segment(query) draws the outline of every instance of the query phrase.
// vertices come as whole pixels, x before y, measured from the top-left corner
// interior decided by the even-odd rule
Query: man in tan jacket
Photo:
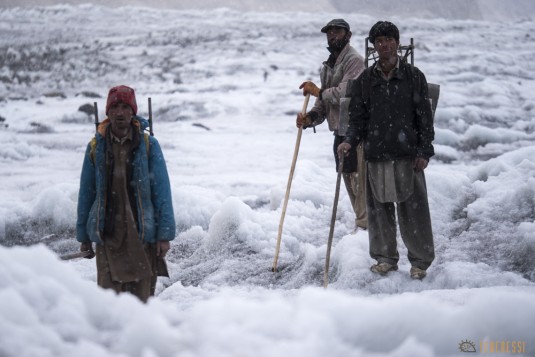
[[[321,32],[326,34],[330,56],[323,64],[320,75],[321,83],[320,89],[311,81],[303,82],[299,88],[303,90],[303,95],[312,94],[316,99],[314,106],[304,117],[301,112],[297,116],[296,125],[304,129],[318,125],[327,119],[329,130],[334,133],[333,151],[336,164],[336,168],[338,172],[339,159],[337,151],[338,145],[344,141],[348,122],[348,115],[347,108],[349,103],[346,97],[346,91],[348,80],[356,79],[364,69],[364,60],[349,43],[352,34],[348,23],[342,19],[333,19],[322,28]],[[356,228],[367,229],[367,222],[365,184],[366,170],[362,146],[361,144],[344,159],[343,172],[343,179],[354,211],[356,215]]]

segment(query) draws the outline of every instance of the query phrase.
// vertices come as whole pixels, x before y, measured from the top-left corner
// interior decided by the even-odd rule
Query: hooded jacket
[[[148,126],[148,121],[136,115],[132,121],[133,128],[137,129],[134,134],[139,136],[137,141],[138,145],[133,150],[133,154],[131,178],[132,190],[136,208],[139,237],[143,243],[154,243],[160,240],[170,241],[174,239],[176,230],[169,179],[165,162],[160,146],[156,138],[148,135],[148,145],[144,144],[145,140],[138,140],[144,136],[143,130]],[[93,142],[88,143],[86,150],[81,174],[77,213],[77,241],[82,242],[94,242],[98,244],[103,244],[102,237],[106,222],[106,201],[108,185],[108,178],[106,158],[106,133],[110,122],[107,118],[99,126]]]
[[[343,117],[345,112],[341,112],[341,99],[346,97],[346,90],[348,81],[357,78],[364,69],[364,61],[362,56],[348,43],[342,50],[336,60],[334,66],[330,66],[327,61],[323,62],[323,66],[320,75],[322,92],[321,93],[321,99],[317,98],[311,112],[317,113],[316,119],[312,122],[314,126],[320,124],[327,118],[328,126],[330,131],[339,131],[340,127],[340,121],[347,121],[347,118],[341,118],[341,113]]]

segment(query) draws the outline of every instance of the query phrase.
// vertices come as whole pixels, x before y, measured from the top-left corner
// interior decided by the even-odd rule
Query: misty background
[[[46,6],[60,4],[66,4],[77,5],[87,3],[114,7],[129,6],[144,6],[156,8],[185,10],[196,9],[207,10],[217,8],[227,8],[240,11],[258,11],[281,12],[291,11],[314,12],[331,12],[364,14],[382,18],[387,14],[390,16],[395,13],[397,17],[434,18],[457,19],[488,20],[506,21],[511,20],[532,20],[535,13],[535,0],[512,0],[508,1],[496,0],[407,0],[403,1],[381,0],[284,0],[273,0],[269,1],[255,0],[155,0],[150,1],[138,0],[94,0],[90,1],[78,0],[1,0],[0,7],[15,7]]]

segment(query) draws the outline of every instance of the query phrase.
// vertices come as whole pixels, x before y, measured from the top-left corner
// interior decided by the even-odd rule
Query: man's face
[[[348,41],[349,40],[348,33],[346,29],[341,27],[330,27],[329,29],[328,27],[326,34],[328,45],[330,47],[334,49],[342,49],[346,42],[346,37]]]
[[[400,43],[392,37],[384,36],[379,36],[375,38],[374,48],[377,52],[380,59],[389,59],[397,57],[397,50]]]
[[[110,106],[108,113],[109,118],[111,122],[112,130],[123,130],[129,128],[132,120],[133,115],[133,111],[131,107],[127,104],[123,102],[119,102]]]

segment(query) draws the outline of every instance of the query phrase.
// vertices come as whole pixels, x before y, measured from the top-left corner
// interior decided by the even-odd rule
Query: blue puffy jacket
[[[169,179],[165,162],[159,143],[154,137],[150,136],[143,138],[143,130],[148,126],[148,121],[136,115],[132,122],[135,128],[139,128],[141,139],[139,146],[134,151],[134,157],[132,165],[132,173],[133,193],[136,201],[138,218],[139,236],[143,243],[154,243],[159,240],[169,241],[174,239],[176,230]],[[110,122],[108,118],[99,125],[97,134],[87,146],[81,174],[77,214],[77,241],[82,242],[94,242],[102,245],[102,235],[104,230],[107,188],[106,158],[106,141],[105,137],[106,129]],[[146,143],[148,137],[148,148]]]

